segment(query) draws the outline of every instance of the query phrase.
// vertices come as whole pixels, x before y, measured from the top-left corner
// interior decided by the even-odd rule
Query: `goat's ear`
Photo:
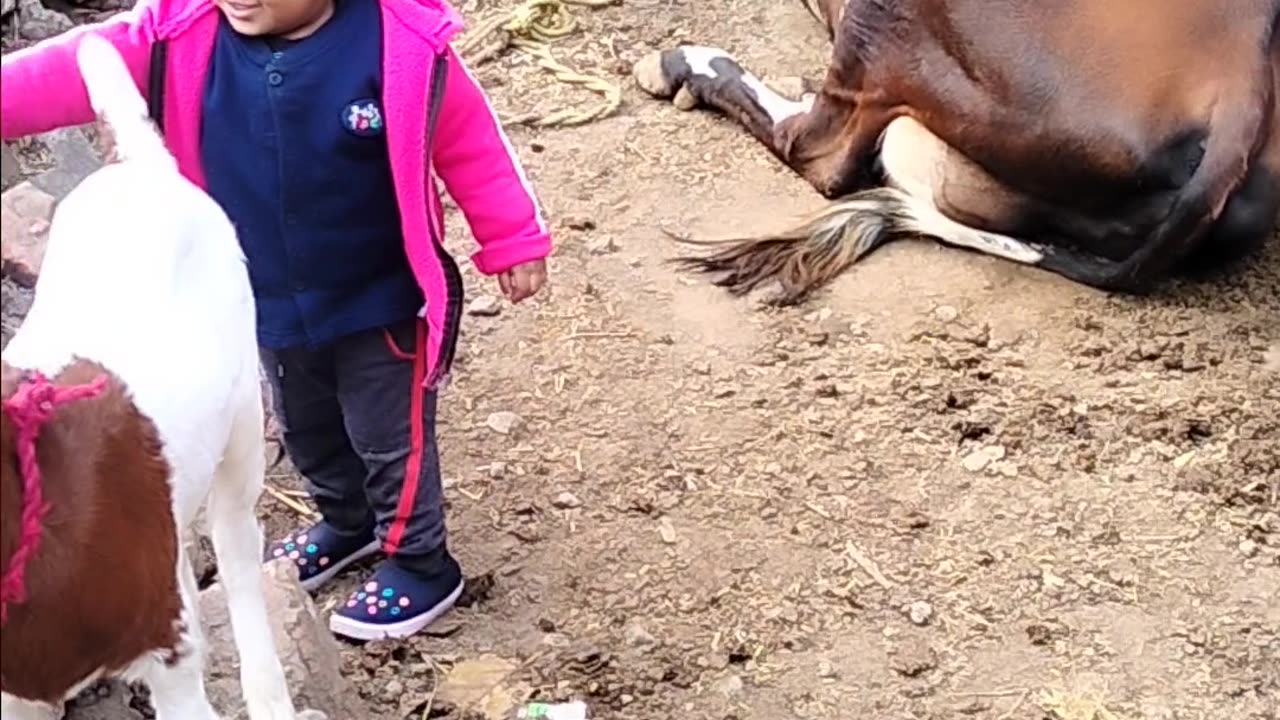
[[[118,161],[114,133],[110,125],[100,115],[95,119],[94,127],[97,137],[96,145],[101,156],[104,164],[110,164]]]

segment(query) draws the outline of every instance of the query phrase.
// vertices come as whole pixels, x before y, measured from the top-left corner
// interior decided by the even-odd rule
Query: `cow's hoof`
[[[651,53],[636,63],[633,68],[633,75],[640,88],[652,96],[665,99],[674,97],[678,89],[673,79],[668,77],[663,67],[663,51]]]
[[[681,111],[690,111],[696,109],[701,103],[698,97],[690,90],[688,85],[686,84],[680,87],[672,101],[674,106]]]

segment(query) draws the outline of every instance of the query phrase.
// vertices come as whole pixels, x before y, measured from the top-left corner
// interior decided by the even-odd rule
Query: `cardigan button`
[[[268,83],[272,86],[278,86],[282,84],[283,80],[283,74],[272,70],[267,77]]]

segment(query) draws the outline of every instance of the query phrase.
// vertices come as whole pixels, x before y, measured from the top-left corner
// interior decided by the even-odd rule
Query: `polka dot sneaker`
[[[377,552],[381,546],[372,535],[354,538],[339,534],[322,521],[311,527],[274,543],[267,549],[266,561],[287,558],[297,564],[302,587],[308,591],[314,591],[332,579],[345,567]]]
[[[369,641],[387,638],[405,638],[417,633],[448,612],[455,604],[462,592],[464,584],[461,568],[451,556],[446,556],[444,570],[430,577],[413,574],[390,562],[385,562],[374,575],[354,592],[330,617],[330,630],[336,634],[352,639]]]

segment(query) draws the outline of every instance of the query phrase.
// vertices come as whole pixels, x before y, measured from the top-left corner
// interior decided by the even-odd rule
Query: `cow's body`
[[[771,277],[783,281],[783,301],[797,300],[878,245],[899,236],[919,234],[1031,264],[1096,287],[1141,293],[1172,269],[1243,256],[1270,236],[1280,205],[1280,38],[1275,37],[1280,0],[805,0],[834,37],[834,59],[820,88],[796,101],[778,96],[720,50],[686,47],[665,51],[637,64],[636,75],[643,89],[686,106],[707,104],[735,118],[824,195],[842,200],[804,228],[780,237],[742,241],[692,263],[703,269],[730,273],[721,283],[742,292]]]

